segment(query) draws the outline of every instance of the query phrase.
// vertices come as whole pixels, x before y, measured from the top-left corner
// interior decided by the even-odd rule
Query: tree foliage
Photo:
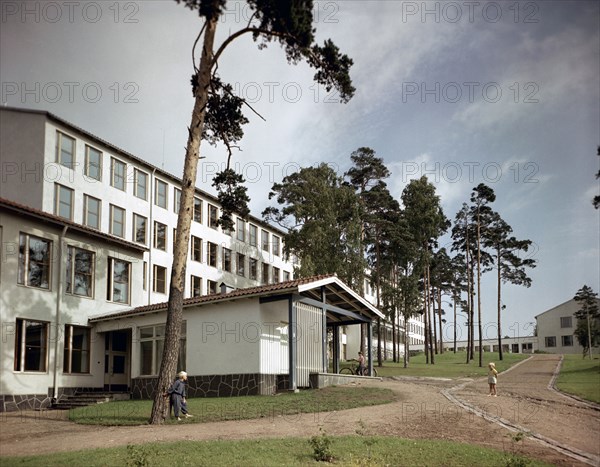
[[[293,255],[298,258],[298,263],[295,267],[295,276],[304,277],[315,275],[335,273],[350,286],[357,287],[362,280],[366,263],[360,249],[361,222],[362,216],[359,198],[352,187],[344,183],[343,179],[327,164],[321,164],[316,167],[307,167],[285,177],[281,183],[274,183],[268,199],[275,198],[280,207],[272,206],[263,211],[263,217],[268,221],[277,223],[288,231],[284,237],[284,253],[288,259]]]
[[[575,316],[578,320],[578,324],[574,333],[580,344],[584,349],[584,356],[587,352],[591,360],[592,356],[591,349],[600,343],[600,310],[597,295],[590,286],[585,285],[578,290],[573,299],[579,303],[579,310],[575,312]]]

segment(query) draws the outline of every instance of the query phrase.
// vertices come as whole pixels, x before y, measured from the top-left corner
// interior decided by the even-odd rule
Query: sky
[[[534,242],[526,256],[536,259],[538,266],[530,272],[532,287],[503,286],[503,335],[514,337],[532,334],[535,316],[572,298],[584,284],[600,291],[600,218],[590,201],[599,192],[597,147],[600,143],[600,3],[595,1],[315,1],[314,22],[318,42],[330,38],[355,61],[350,73],[357,93],[349,103],[341,104],[335,93],[328,93],[313,82],[311,69],[305,64],[289,65],[281,48],[274,43],[260,51],[249,35],[240,37],[222,54],[218,74],[262,116],[247,110],[248,121],[239,152],[234,153],[234,167],[247,179],[253,215],[259,217],[264,208],[275,203],[267,198],[272,184],[300,168],[327,162],[341,175],[350,167],[350,154],[359,147],[371,147],[393,173],[386,182],[397,200],[408,182],[425,174],[435,186],[447,218],[452,219],[480,182],[492,187],[498,199],[491,205],[513,228],[515,237]],[[88,2],[1,1],[0,58],[1,105],[47,110],[180,178],[193,102],[189,81],[193,70],[192,46],[203,24],[197,14],[172,0]],[[211,179],[226,161],[225,149],[202,144],[197,186],[212,194]],[[496,336],[496,289],[494,272],[482,276],[483,337]],[[228,1],[226,14],[217,28],[217,43],[246,24],[251,15],[245,2]],[[453,318],[449,315],[445,333],[450,337]],[[445,234],[439,245],[448,247],[452,239]],[[464,329],[465,317],[458,318],[459,329]]]

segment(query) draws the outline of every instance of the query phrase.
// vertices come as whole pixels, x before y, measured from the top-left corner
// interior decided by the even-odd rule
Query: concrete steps
[[[87,392],[85,393],[77,393],[73,395],[67,395],[60,398],[57,402],[53,404],[52,408],[58,410],[68,410],[72,408],[80,407],[91,406],[116,400],[130,400],[130,393],[93,392]]]

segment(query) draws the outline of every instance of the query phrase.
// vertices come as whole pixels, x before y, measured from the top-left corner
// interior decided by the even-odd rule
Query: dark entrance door
[[[105,333],[105,348],[104,389],[108,391],[121,392],[125,392],[129,390],[130,371],[130,356],[131,330],[120,330]]]

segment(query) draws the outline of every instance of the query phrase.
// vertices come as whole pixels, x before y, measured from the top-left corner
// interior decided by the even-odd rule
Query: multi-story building
[[[146,294],[143,304],[162,302],[167,298],[180,197],[180,179],[48,112],[2,107],[0,111],[0,196],[148,248],[143,259],[143,289]],[[197,188],[194,207],[185,289],[185,297],[193,297],[217,292],[220,282],[238,288],[281,282],[291,279],[293,266],[284,259],[282,252],[282,232],[257,218],[235,218],[235,232],[225,232],[216,224],[220,214],[218,199]]]
[[[0,393],[0,411],[47,406],[51,401],[81,389],[129,391],[135,381],[138,387],[153,380],[159,371],[165,321],[143,311],[167,300],[174,242],[181,190],[180,179],[48,112],[0,106],[0,312],[2,334]],[[225,232],[216,224],[221,212],[217,198],[196,188],[185,284],[186,305],[222,300],[212,297],[200,297],[228,290],[256,288],[255,293],[269,294],[279,291],[278,283],[292,279],[293,264],[284,258],[282,240],[284,233],[255,217],[235,218],[235,232]],[[336,278],[326,278],[328,285],[353,296],[349,301],[361,305],[355,310],[330,309],[346,317],[326,325],[350,330],[340,338],[343,354],[333,353],[344,359],[347,348],[361,343],[352,337],[357,323],[383,317],[367,300],[374,304],[373,291],[367,286],[366,300],[345,288]],[[283,319],[279,327],[285,331],[288,325]],[[181,360],[185,364],[185,344]],[[137,317],[126,321],[120,316]]]

